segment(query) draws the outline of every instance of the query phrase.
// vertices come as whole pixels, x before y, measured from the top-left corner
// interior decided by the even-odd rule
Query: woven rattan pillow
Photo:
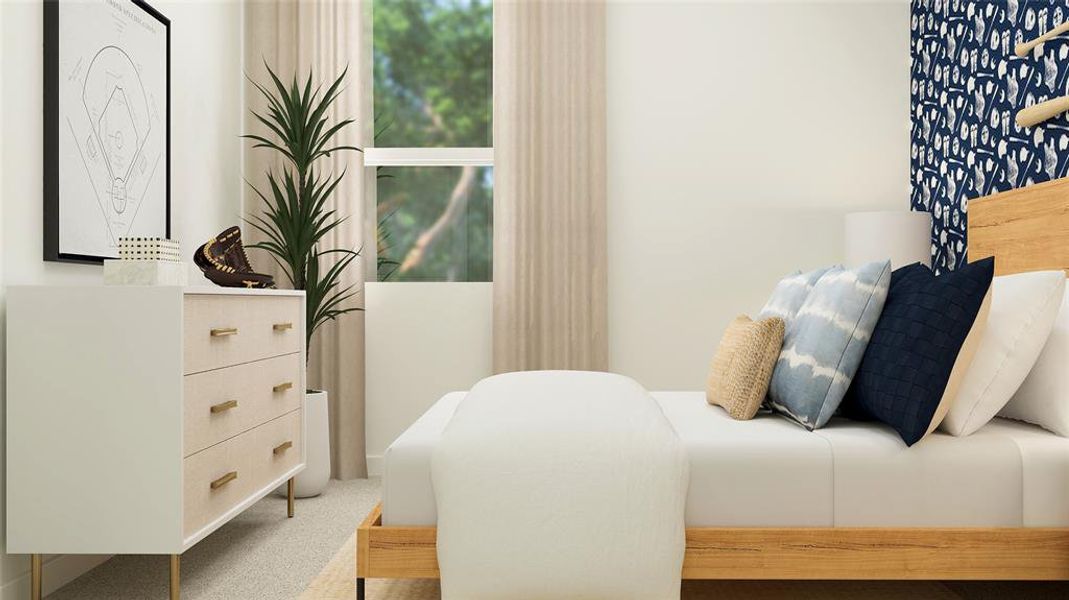
[[[747,315],[740,315],[729,325],[722,338],[712,362],[706,388],[707,400],[710,404],[722,406],[733,419],[746,420],[753,418],[765,397],[772,374],[781,349],[786,322],[780,317],[772,317],[753,322]]]

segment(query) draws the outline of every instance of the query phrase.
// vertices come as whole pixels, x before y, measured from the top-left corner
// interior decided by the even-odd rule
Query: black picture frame
[[[43,106],[44,111],[43,128],[43,197],[43,257],[44,261],[89,264],[101,264],[108,257],[61,252],[60,228],[59,151],[60,147],[59,80],[60,45],[59,32],[60,5],[63,0],[43,0],[44,33]],[[164,172],[165,180],[165,236],[171,238],[171,41],[170,20],[144,0],[112,0],[129,3],[163,25],[166,35],[165,79],[166,83],[164,116],[165,126]],[[103,6],[108,0],[99,0]]]

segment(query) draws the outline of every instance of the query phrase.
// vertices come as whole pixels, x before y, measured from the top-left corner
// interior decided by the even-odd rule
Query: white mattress
[[[997,418],[971,437],[955,438],[939,432],[908,449],[890,427],[840,420],[812,433],[771,414],[747,422],[733,421],[722,409],[708,405],[702,392],[652,392],[686,447],[691,464],[685,521],[688,527],[745,526],[817,527],[826,526],[1069,527],[1069,440],[1027,424]],[[442,398],[390,446],[384,457],[383,492],[383,523],[387,525],[435,525],[437,519],[430,473],[431,453],[437,440],[465,393],[456,391]]]

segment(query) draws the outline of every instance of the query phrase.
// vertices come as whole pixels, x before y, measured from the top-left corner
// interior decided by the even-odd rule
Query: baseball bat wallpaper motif
[[[912,0],[911,13],[911,207],[933,213],[932,266],[938,271],[953,269],[965,262],[967,253],[966,224],[969,199],[1066,176],[1069,169],[1069,117],[1059,111],[1050,119],[1023,126],[1014,120],[1019,111],[1069,94],[1069,34],[1056,36],[1018,56],[1018,47],[1069,21],[1069,0],[1033,1]],[[1046,116],[1048,111],[1039,108],[1023,113],[1027,122]]]

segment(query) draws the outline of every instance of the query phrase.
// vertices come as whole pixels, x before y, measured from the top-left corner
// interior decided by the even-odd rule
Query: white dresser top
[[[302,296],[306,293],[302,290],[278,289],[261,289],[231,288],[215,286],[190,286],[183,289],[185,294],[235,295],[248,295],[287,296]]]
[[[148,290],[172,290],[191,295],[224,295],[247,296],[272,296],[297,297],[306,295],[303,290],[280,289],[261,289],[231,288],[215,286],[201,285],[181,287],[171,286],[101,285],[13,285],[8,287],[12,289],[49,289],[58,291],[63,290],[106,290],[110,291],[129,290],[143,291]]]

